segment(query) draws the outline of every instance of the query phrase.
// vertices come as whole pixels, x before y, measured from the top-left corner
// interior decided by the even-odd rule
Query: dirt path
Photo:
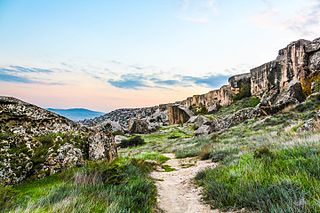
[[[165,163],[166,164],[177,170],[172,172],[156,171],[152,172],[151,176],[156,179],[156,183],[158,190],[158,207],[165,212],[170,213],[198,213],[217,212],[219,211],[211,210],[209,206],[201,202],[201,189],[195,186],[193,182],[193,179],[198,172],[208,167],[213,167],[216,165],[210,161],[200,161],[195,158],[176,159],[174,154],[165,154],[166,156],[172,158]]]

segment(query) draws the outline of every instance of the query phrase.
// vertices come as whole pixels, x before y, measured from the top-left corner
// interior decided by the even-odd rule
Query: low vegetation
[[[124,148],[137,146],[145,144],[145,142],[143,138],[141,136],[137,135],[138,136],[133,136],[128,139],[126,139],[122,140],[120,144],[119,143],[119,147]]]
[[[299,145],[295,146],[270,150],[264,147],[253,153],[244,154],[236,164],[224,165],[216,169],[211,169],[198,173],[196,178],[199,184],[203,186],[205,190],[205,198],[209,203],[218,208],[227,209],[237,208],[238,209],[244,208],[264,212],[320,212],[319,196],[320,192],[320,145]]]
[[[156,189],[152,181],[148,175],[152,167],[143,160],[137,159],[119,158],[111,163],[103,162],[88,162],[84,167],[70,169],[61,173],[35,181],[26,182],[10,187],[0,187],[0,207],[2,211],[7,212],[152,212],[156,201]]]
[[[214,116],[221,117],[228,115],[242,109],[250,107],[254,107],[256,106],[260,103],[260,99],[259,98],[255,96],[250,96],[252,97],[243,97],[240,99],[235,100],[235,102],[229,106],[225,106],[220,108],[217,112],[213,114]]]

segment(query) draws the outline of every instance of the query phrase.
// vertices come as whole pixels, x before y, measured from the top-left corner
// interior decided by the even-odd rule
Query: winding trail
[[[215,210],[210,209],[210,206],[205,204],[201,201],[201,188],[194,186],[193,179],[198,172],[206,168],[210,167],[214,167],[217,165],[209,160],[207,161],[200,161],[195,158],[191,158],[177,159],[174,154],[163,154],[171,159],[164,164],[170,166],[176,170],[169,172],[160,171],[156,171],[152,172],[151,176],[156,180],[156,184],[158,191],[158,207],[165,212],[170,213],[203,213],[220,212]]]

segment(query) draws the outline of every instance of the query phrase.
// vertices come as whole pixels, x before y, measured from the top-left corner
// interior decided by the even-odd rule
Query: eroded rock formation
[[[192,115],[192,112],[189,110],[185,108],[180,105],[174,104],[168,106],[168,112],[169,124],[180,124],[184,123],[188,121]]]
[[[93,120],[83,122],[88,125],[95,125],[107,119],[114,121],[119,122],[124,129],[128,129],[128,122],[130,118],[136,118],[149,120],[150,117],[154,118],[157,112],[161,114],[161,119],[154,123],[150,120],[149,123],[156,126],[170,123],[176,123],[185,122],[188,120],[177,118],[172,106],[175,105],[188,109],[195,112],[198,108],[203,109],[210,113],[216,112],[220,107],[229,105],[235,101],[250,96],[258,96],[261,100],[261,106],[263,110],[272,113],[282,109],[291,104],[295,104],[302,101],[307,96],[314,92],[320,91],[320,38],[311,41],[299,40],[291,43],[286,47],[280,50],[278,55],[275,60],[264,64],[258,67],[251,69],[249,73],[242,74],[233,76],[229,78],[228,83],[220,88],[201,95],[195,95],[184,100],[169,104],[164,104],[157,106],[144,108],[130,109],[119,109]]]

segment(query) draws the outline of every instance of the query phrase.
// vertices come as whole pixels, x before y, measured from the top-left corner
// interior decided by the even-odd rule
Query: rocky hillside
[[[88,128],[80,125],[68,119],[36,106],[11,97],[0,97],[0,183],[11,184],[19,182],[29,176],[40,177],[56,173],[67,167],[75,165],[80,165],[87,159],[113,159],[116,155],[116,150],[113,137],[108,129]]]
[[[112,125],[114,131],[120,130],[130,132],[129,120],[139,119],[146,121],[150,128],[145,128],[145,133],[156,128],[154,127],[169,124],[185,123],[191,117],[196,114],[211,113],[217,112],[221,107],[229,105],[238,100],[252,96],[258,97],[261,101],[258,107],[252,110],[246,109],[239,113],[241,120],[262,114],[271,114],[290,106],[302,102],[306,97],[320,89],[320,38],[311,41],[303,40],[294,41],[286,47],[280,50],[278,55],[275,60],[252,69],[247,73],[233,76],[229,78],[228,83],[220,88],[201,95],[195,95],[184,100],[152,107],[132,109],[119,109],[94,119],[84,121],[84,124],[91,126],[99,125],[108,123]],[[224,124],[219,120],[209,126],[229,126],[230,122]],[[228,120],[235,122],[240,119],[236,117]]]

